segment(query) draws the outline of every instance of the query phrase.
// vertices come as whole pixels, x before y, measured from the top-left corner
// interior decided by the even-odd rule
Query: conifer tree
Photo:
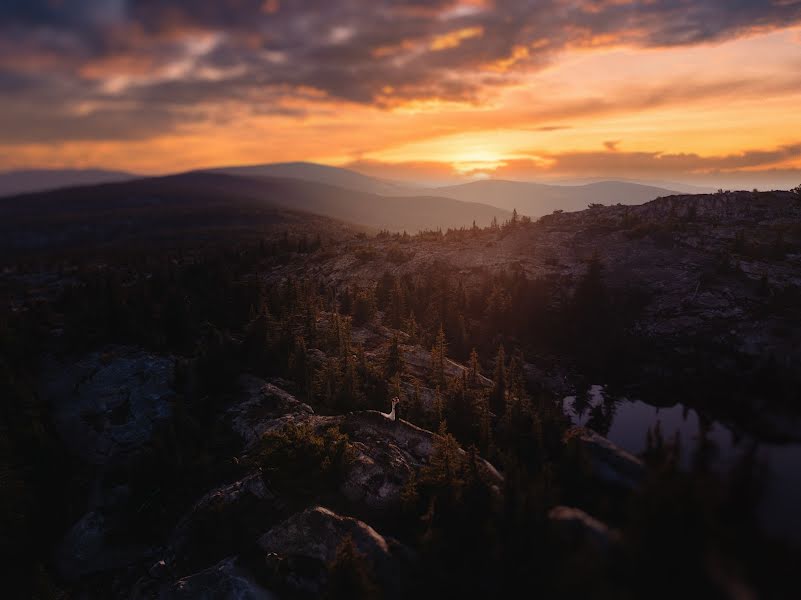
[[[396,277],[390,293],[388,312],[389,323],[392,328],[399,329],[403,326],[403,316],[406,310],[405,295],[400,280]]]
[[[351,536],[346,536],[337,549],[335,557],[328,565],[328,572],[326,596],[329,600],[340,600],[345,598],[355,600],[371,600],[378,597],[377,589],[372,580],[365,557],[357,550]]]
[[[392,339],[389,350],[385,372],[386,378],[390,378],[403,372],[404,366],[402,353],[397,335],[394,335]]]
[[[445,369],[446,351],[446,343],[445,334],[441,325],[431,351],[431,376],[433,383],[444,388],[446,381]]]
[[[415,423],[419,425],[424,424],[425,420],[425,416],[421,398],[419,382],[416,382],[414,388],[409,404],[409,409],[407,413],[410,419]]]
[[[478,379],[481,373],[480,370],[480,365],[478,355],[475,348],[473,348],[470,353],[468,371],[468,380],[470,384],[474,386],[478,384]]]
[[[505,363],[505,352],[502,343],[499,347],[495,362],[494,381],[494,386],[491,398],[491,409],[498,415],[502,415],[505,408],[507,389],[507,375]]]
[[[434,413],[434,424],[437,428],[443,423],[444,419],[445,408],[442,396],[440,390],[439,386],[437,386],[434,391],[433,409]]]
[[[406,331],[409,336],[411,342],[417,341],[418,327],[415,317],[413,312],[410,312],[409,316],[406,322]]]

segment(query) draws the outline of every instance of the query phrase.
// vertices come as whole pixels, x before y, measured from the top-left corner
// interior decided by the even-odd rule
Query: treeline
[[[732,480],[716,478],[703,468],[687,474],[677,469],[679,447],[654,435],[647,456],[655,475],[637,495],[598,483],[577,443],[563,441],[568,425],[557,399],[531,390],[525,376],[526,357],[556,354],[586,370],[609,376],[635,352],[628,330],[645,300],[634,290],[613,289],[606,283],[602,261],[593,257],[577,281],[529,278],[520,267],[455,275],[444,262],[400,277],[385,272],[375,283],[335,285],[307,278],[287,277],[267,283],[264,273],[316,245],[315,238],[282,238],[185,254],[137,254],[104,266],[82,265],[68,271],[68,281],[52,300],[33,301],[19,310],[3,312],[0,322],[0,390],[4,398],[0,444],[3,555],[41,589],[53,585],[43,571],[53,544],[73,519],[62,499],[89,490],[65,461],[35,387],[38,362],[45,350],[73,355],[112,344],[129,344],[176,357],[176,388],[181,391],[174,417],[143,464],[125,474],[135,500],[135,530],[163,534],[198,494],[237,472],[230,460],[233,450],[219,426],[219,413],[229,404],[237,377],[243,373],[286,379],[287,387],[324,414],[371,408],[388,409],[391,396],[402,395],[401,418],[440,433],[432,462],[404,491],[404,514],[380,528],[415,548],[423,560],[413,586],[421,597],[506,596],[527,588],[546,597],[591,594],[597,597],[636,597],[694,592],[712,597],[718,585],[704,568],[707,549],[755,565],[753,576],[765,580],[781,561],[774,552],[755,560],[753,548],[763,548],[752,521],[753,469],[744,464]],[[322,482],[337,474],[329,468],[343,457],[345,441],[335,432],[319,441],[311,431],[294,431],[263,450],[271,461],[286,462],[277,474],[294,487],[296,448],[314,448],[309,470]],[[559,504],[577,506],[621,529],[623,544],[607,552],[563,539],[547,518],[548,509]],[[383,324],[394,331],[376,360],[354,341],[354,328]],[[505,475],[500,495],[477,474],[479,457],[489,458]],[[431,366],[422,378],[411,376],[404,348],[422,346]],[[346,581],[366,567],[346,547],[333,571]],[[447,359],[456,358],[468,367],[455,375]],[[170,489],[159,503],[151,503],[153,489]],[[359,592],[370,595],[376,590],[364,583]],[[660,578],[666,568],[672,569],[670,582]],[[664,581],[655,595],[652,583]]]

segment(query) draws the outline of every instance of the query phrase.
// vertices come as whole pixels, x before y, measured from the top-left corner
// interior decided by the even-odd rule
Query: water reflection
[[[565,412],[575,424],[588,427],[607,437],[615,444],[634,454],[642,454],[646,447],[647,433],[658,426],[664,439],[670,441],[677,438],[681,441],[683,467],[688,468],[700,457],[712,468],[722,471],[730,469],[748,452],[755,452],[755,458],[764,470],[765,486],[760,512],[761,523],[769,533],[801,542],[801,444],[770,444],[737,434],[721,423],[702,418],[696,411],[681,404],[659,408],[642,401],[608,395],[602,385],[594,385],[575,396],[566,397],[563,402]]]

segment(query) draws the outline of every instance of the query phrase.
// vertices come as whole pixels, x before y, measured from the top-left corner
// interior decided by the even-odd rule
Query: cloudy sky
[[[718,184],[780,186],[801,183],[801,0],[74,0],[1,0],[0,5],[0,170],[33,167],[101,167],[155,173],[210,166],[303,160],[350,166],[376,175],[432,181],[479,177],[540,180],[609,177]]]

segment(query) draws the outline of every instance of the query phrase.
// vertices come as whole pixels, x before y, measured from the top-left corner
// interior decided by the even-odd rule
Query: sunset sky
[[[372,175],[431,182],[480,177],[538,180],[608,177],[718,185],[780,187],[801,184],[801,0],[463,0],[459,1],[375,0],[1,0],[0,5],[0,170],[36,167],[101,167],[148,173],[172,172],[202,167],[304,160],[352,167]]]

